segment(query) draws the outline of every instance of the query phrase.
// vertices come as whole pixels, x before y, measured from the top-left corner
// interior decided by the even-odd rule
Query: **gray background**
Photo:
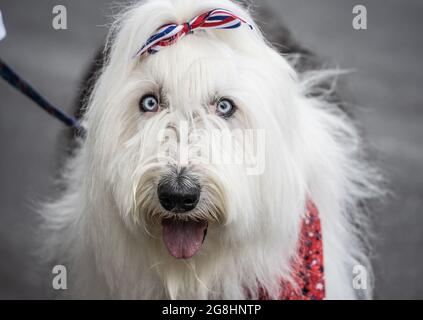
[[[357,116],[379,166],[385,171],[395,195],[385,206],[379,208],[373,217],[377,239],[375,243],[376,294],[378,298],[423,298],[423,281],[422,277],[423,217],[420,210],[423,206],[423,144],[422,73],[423,39],[421,34],[423,23],[423,2],[419,0],[360,0],[360,2],[343,0],[269,0],[255,2],[262,5],[271,5],[278,18],[283,18],[297,38],[324,58],[328,65],[356,70],[348,78],[344,94],[359,106]],[[52,183],[53,173],[57,170],[58,149],[58,135],[63,126],[39,110],[25,98],[0,80],[0,298],[45,298],[40,288],[51,280],[38,277],[33,259],[35,238],[33,232],[36,227],[34,204],[53,195],[55,191]],[[117,10],[111,8],[111,1],[58,1],[1,0],[0,5],[8,31],[8,36],[0,45],[0,57],[9,63],[20,74],[32,83],[53,102],[70,112],[80,89],[81,80],[95,53],[105,37],[110,15]],[[368,31],[355,31],[352,27],[352,7],[356,4],[365,4],[368,10]],[[51,27],[53,5],[64,4],[68,10],[68,30],[56,31]]]

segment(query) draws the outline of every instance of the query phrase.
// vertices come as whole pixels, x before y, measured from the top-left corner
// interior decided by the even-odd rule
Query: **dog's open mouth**
[[[163,233],[163,240],[170,254],[177,259],[188,259],[194,256],[202,246],[206,235],[208,225],[206,220],[201,221],[187,220],[185,221],[177,219],[162,219]]]

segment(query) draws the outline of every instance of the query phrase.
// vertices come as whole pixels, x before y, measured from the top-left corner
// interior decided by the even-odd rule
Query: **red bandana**
[[[295,287],[282,279],[281,283],[282,289],[278,299],[283,300],[323,300],[325,297],[325,286],[323,260],[323,249],[321,229],[321,225],[317,208],[310,200],[307,205],[307,213],[303,220],[300,238],[300,243],[298,257],[293,263],[293,275],[296,285]],[[263,289],[259,296],[259,300],[269,300],[268,295]]]

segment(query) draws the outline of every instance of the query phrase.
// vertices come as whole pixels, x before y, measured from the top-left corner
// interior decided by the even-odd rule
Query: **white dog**
[[[88,134],[67,164],[63,177],[66,189],[59,199],[44,206],[42,211],[47,237],[45,252],[49,261],[66,266],[68,271],[68,293],[73,298],[186,299],[240,299],[266,297],[271,299],[284,298],[281,292],[290,286],[296,291],[299,287],[293,264],[302,264],[298,251],[301,246],[301,228],[306,224],[310,206],[315,207],[321,220],[324,258],[320,270],[324,275],[315,290],[327,290],[322,297],[348,299],[371,296],[371,272],[360,237],[364,223],[360,203],[378,195],[374,172],[361,157],[361,142],[354,127],[338,106],[327,101],[325,92],[312,90],[334,72],[326,71],[298,73],[288,59],[277,52],[264,38],[246,9],[230,0],[156,0],[141,2],[127,9],[114,24],[108,43],[107,58],[88,102],[83,122]],[[368,271],[366,289],[353,287],[353,268],[362,264]],[[178,35],[154,44],[155,38],[169,26],[177,27]],[[198,27],[195,17],[208,18],[207,26]],[[215,23],[229,23],[225,26],[215,27]]]

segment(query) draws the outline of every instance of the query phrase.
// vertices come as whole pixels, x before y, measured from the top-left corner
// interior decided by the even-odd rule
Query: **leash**
[[[75,129],[76,135],[79,136],[84,137],[86,133],[86,129],[82,127],[77,119],[66,114],[62,111],[54,106],[31,86],[28,82],[23,79],[15,72],[3,61],[0,58],[0,76],[7,82],[12,86],[30,99],[34,102],[45,111],[69,127]]]
[[[69,127],[73,128],[77,136],[85,137],[86,130],[80,125],[78,120],[73,117],[69,116],[59,109],[55,107],[46,99],[39,93],[26,81],[22,78],[15,72],[0,58],[0,76],[7,82],[16,89],[26,96],[51,115],[62,122]],[[6,29],[4,26],[2,14],[0,9],[0,42],[6,37]]]

